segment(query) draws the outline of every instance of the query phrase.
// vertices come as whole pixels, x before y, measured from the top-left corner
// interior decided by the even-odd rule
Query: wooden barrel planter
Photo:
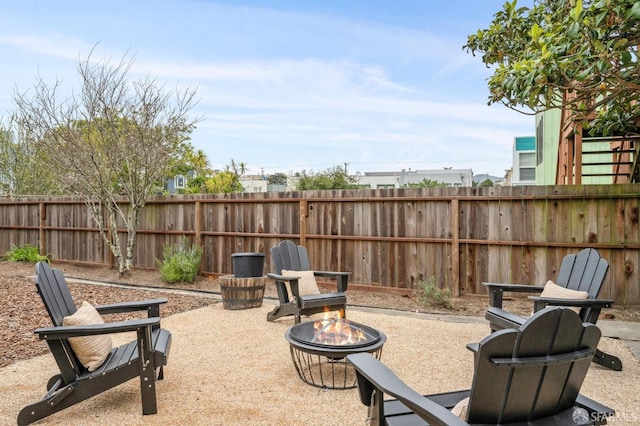
[[[225,275],[220,278],[221,293],[224,309],[233,310],[238,310],[258,307],[262,306],[266,281],[266,277],[237,278],[233,275]]]

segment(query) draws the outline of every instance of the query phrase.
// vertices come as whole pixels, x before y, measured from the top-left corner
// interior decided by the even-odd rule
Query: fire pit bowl
[[[383,345],[386,341],[386,336],[381,332],[371,327],[343,319],[328,319],[300,323],[287,329],[284,336],[289,343],[292,360],[299,376],[304,382],[316,387],[332,389],[348,389],[357,387],[355,371],[344,357],[353,353],[368,352],[380,359]]]

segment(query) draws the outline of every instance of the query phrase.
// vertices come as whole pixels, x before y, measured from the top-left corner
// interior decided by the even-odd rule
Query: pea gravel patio
[[[221,302],[209,306],[163,318],[162,325],[173,333],[173,344],[164,380],[157,384],[158,415],[142,416],[138,381],[134,380],[42,420],[37,424],[57,425],[116,424],[139,425],[365,425],[367,408],[360,404],[356,390],[322,390],[301,382],[292,364],[284,332],[293,322],[293,318],[267,323],[266,314],[273,306],[267,303],[258,308],[234,311],[224,310]],[[485,320],[477,318],[399,313],[394,311],[352,308],[348,310],[349,318],[380,330],[387,335],[388,340],[383,349],[382,360],[410,385],[427,394],[467,388],[472,384],[473,356],[465,347],[466,343],[479,340],[490,332]],[[640,420],[640,364],[621,340],[603,338],[600,347],[620,357],[625,368],[620,373],[592,364],[582,393],[614,408],[627,425]],[[0,370],[0,424],[15,424],[18,412],[25,405],[42,397],[48,378],[57,372],[53,358],[49,354],[12,364]],[[129,340],[131,336],[117,336],[115,343]]]

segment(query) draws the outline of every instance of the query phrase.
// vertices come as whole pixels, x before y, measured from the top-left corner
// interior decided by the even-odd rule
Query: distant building
[[[267,192],[267,176],[261,174],[259,175],[244,175],[239,178],[239,180],[244,189],[244,192]]]
[[[514,138],[513,151],[513,169],[511,179],[512,186],[527,185],[535,185],[536,181],[536,167],[537,163],[536,158],[536,136],[519,136]]]
[[[442,183],[450,187],[467,187],[472,186],[473,180],[473,173],[471,169],[449,169],[427,170],[409,170],[389,172],[366,172],[357,178],[357,183],[360,187],[372,189],[395,188],[401,188],[413,184],[417,184],[427,180],[436,181]]]
[[[443,183],[447,186],[452,187],[459,187],[472,186],[473,180],[473,174],[471,169],[444,169],[440,170],[411,170],[388,172],[366,172],[363,174],[357,173],[355,182],[360,188],[367,189],[401,188],[410,184],[417,184],[422,182],[426,179]],[[294,176],[289,176],[285,185],[267,184],[268,178],[262,175],[245,175],[239,179],[246,192],[276,192],[295,191],[298,179]]]
[[[165,180],[165,188],[166,192],[172,194],[176,193],[180,190],[185,189],[189,180],[195,177],[195,171],[190,171],[184,174],[179,174]]]
[[[239,180],[244,189],[244,192],[283,192],[295,190],[296,181],[290,177],[287,180],[286,185],[280,184],[268,184],[268,176],[260,174],[260,175],[242,175]]]
[[[562,124],[562,111],[558,109],[552,109],[536,114],[536,133],[537,165],[535,178],[537,185],[549,185],[564,184],[563,179],[558,176],[566,174],[572,177],[574,184],[579,177],[581,184],[608,184],[628,182],[632,178],[623,177],[624,172],[628,173],[630,169],[615,163],[620,154],[624,151],[620,145],[624,139],[613,137],[593,137],[587,134],[581,136],[581,152],[576,152],[568,158],[560,152],[559,146]],[[581,158],[581,170],[577,173],[575,163],[577,157]],[[567,170],[563,173],[562,164],[566,162]],[[575,138],[575,134],[571,131],[570,138]],[[559,164],[561,172],[557,173]]]
[[[440,169],[436,170],[407,170],[391,172],[368,172],[356,174],[356,185],[364,189],[401,188],[413,184],[418,184],[424,181],[425,179],[442,183],[450,187],[469,187],[473,185],[474,177],[471,169]],[[257,174],[259,175],[244,175],[239,178],[245,192],[277,192],[296,191],[297,177],[289,176],[285,184],[269,184],[267,175]],[[167,187],[176,188],[183,181],[176,177],[167,181]],[[495,182],[501,178],[491,177]]]

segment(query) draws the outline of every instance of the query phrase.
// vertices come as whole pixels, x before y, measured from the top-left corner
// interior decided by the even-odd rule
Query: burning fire
[[[312,342],[328,345],[345,345],[354,344],[366,341],[367,337],[361,329],[351,326],[346,318],[344,318],[344,312],[342,310],[339,315],[332,317],[326,311],[323,319],[314,322],[314,329],[315,333]]]

